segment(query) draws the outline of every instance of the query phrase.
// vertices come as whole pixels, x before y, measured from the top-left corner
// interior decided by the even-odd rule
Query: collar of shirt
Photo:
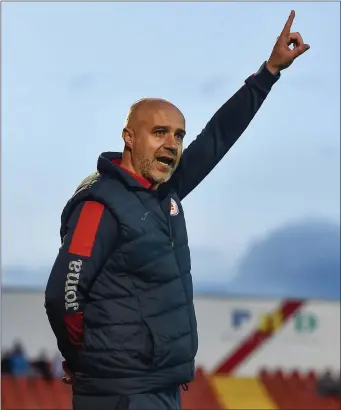
[[[145,178],[139,175],[138,175],[131,171],[121,166],[121,159],[114,159],[113,158],[112,163],[118,166],[122,169],[126,171],[128,173],[138,182],[143,186],[148,189],[151,187],[151,183]]]

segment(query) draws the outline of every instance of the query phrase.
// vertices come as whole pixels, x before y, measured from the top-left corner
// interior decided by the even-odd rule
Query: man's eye
[[[184,135],[182,134],[176,134],[176,138],[181,141],[184,139]]]
[[[160,136],[161,136],[165,135],[166,131],[164,130],[157,130],[156,132],[155,130],[155,135]]]

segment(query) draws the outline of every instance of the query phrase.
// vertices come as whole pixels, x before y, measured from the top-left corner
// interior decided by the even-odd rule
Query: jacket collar
[[[98,159],[97,166],[97,170],[101,173],[107,174],[112,176],[119,177],[123,180],[124,183],[131,187],[143,189],[148,189],[151,187],[151,183],[147,179],[128,170],[120,166],[122,158],[122,153],[118,152],[103,152]]]

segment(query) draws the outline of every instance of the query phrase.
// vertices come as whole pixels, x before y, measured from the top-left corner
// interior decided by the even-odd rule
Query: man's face
[[[183,146],[183,139],[185,135],[185,121],[183,116],[177,108],[167,103],[148,103],[136,113],[136,117],[132,123],[132,131],[131,157],[134,168],[139,172],[154,185],[158,185],[168,181],[178,165],[182,154]]]

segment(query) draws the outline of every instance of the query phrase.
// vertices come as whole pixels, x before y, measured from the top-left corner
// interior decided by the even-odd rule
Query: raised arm
[[[272,87],[280,76],[280,71],[290,66],[295,59],[310,48],[303,40],[299,33],[290,32],[295,13],[292,11],[273,49],[268,61],[262,64],[257,73],[249,77],[242,86],[214,115],[203,130],[184,152],[178,168],[169,182],[169,186],[177,191],[180,200],[184,199],[214,168],[244,132],[268,95]],[[292,44],[293,48],[288,47]]]
[[[258,73],[248,78],[245,83],[214,115],[203,130],[184,152],[179,165],[175,173],[169,182],[177,192],[180,200],[184,199],[213,169],[220,161],[243,133],[263,103],[271,89],[272,85],[277,81],[278,77],[273,75],[263,64]]]

